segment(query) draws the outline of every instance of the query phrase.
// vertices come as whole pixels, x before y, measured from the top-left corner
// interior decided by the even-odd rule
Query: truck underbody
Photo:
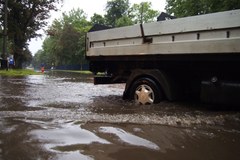
[[[92,72],[106,72],[105,76],[95,76],[95,84],[127,83],[123,98],[128,99],[132,99],[131,94],[131,86],[134,81],[142,77],[148,77],[160,84],[164,83],[158,78],[161,73],[168,78],[168,83],[173,83],[167,85],[175,86],[174,91],[170,91],[163,86],[165,94],[171,92],[175,94],[164,95],[164,98],[170,100],[176,100],[188,98],[192,98],[196,99],[200,97],[209,102],[213,101],[215,103],[219,99],[222,104],[223,100],[226,103],[236,103],[233,97],[240,97],[240,90],[231,94],[233,95],[226,99],[220,96],[222,98],[217,98],[219,91],[220,83],[231,84],[236,88],[240,89],[240,86],[233,84],[240,84],[240,55],[233,54],[231,55],[214,55],[179,55],[151,57],[144,56],[138,57],[109,57],[102,60],[91,61],[90,66]],[[215,92],[211,90],[213,98],[205,92],[209,92],[204,86],[208,85],[206,84],[215,86],[216,91]],[[210,83],[216,77],[218,82]]]
[[[211,103],[239,104],[240,92],[240,9],[234,11],[222,12],[218,13],[177,19],[164,22],[157,22],[141,25],[111,29],[89,33],[87,37],[87,57],[90,61],[90,69],[93,73],[104,72],[105,76],[95,76],[95,84],[126,83],[126,86],[123,97],[126,99],[134,99],[139,103],[144,104],[148,104],[156,103],[164,99],[171,100],[175,100],[189,98],[201,99],[206,102]]]

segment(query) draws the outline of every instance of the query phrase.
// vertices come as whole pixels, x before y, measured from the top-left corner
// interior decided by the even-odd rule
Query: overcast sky
[[[64,0],[64,3],[62,7],[60,7],[58,12],[52,12],[51,17],[49,20],[49,25],[51,25],[51,23],[54,19],[62,17],[61,16],[63,11],[64,12],[68,12],[74,8],[76,9],[79,8],[84,10],[88,17],[88,19],[95,13],[97,13],[103,15],[105,14],[105,9],[107,1],[108,0]],[[152,8],[159,11],[165,11],[164,9],[166,4],[166,0],[129,0],[130,4],[131,5],[135,3],[139,3],[138,4],[142,2],[148,1],[152,3]],[[32,39],[29,43],[29,48],[32,53],[35,54],[38,50],[42,48],[42,43],[45,37],[46,37],[44,34],[42,38]],[[43,31],[40,31],[40,33],[43,33]]]

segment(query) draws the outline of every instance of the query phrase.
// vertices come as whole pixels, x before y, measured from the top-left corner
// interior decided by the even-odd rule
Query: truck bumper
[[[114,84],[125,83],[125,81],[117,78],[116,77],[114,78],[110,76],[95,76],[94,79],[94,83],[95,85],[100,84]]]
[[[95,85],[100,84],[112,84],[112,78],[109,76],[98,76],[94,77],[94,83]]]

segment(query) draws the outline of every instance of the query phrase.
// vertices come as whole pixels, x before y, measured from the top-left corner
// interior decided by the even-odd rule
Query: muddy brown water
[[[200,159],[239,159],[240,155],[240,114],[239,110],[212,110],[207,106],[198,102],[161,102],[160,104],[148,106],[140,106],[136,105],[132,102],[122,100],[121,98],[124,88],[124,84],[116,85],[101,85],[95,86],[91,83],[93,79],[91,75],[82,75],[78,73],[54,72],[49,72],[48,74],[35,76],[19,77],[0,77],[0,160],[33,160],[40,159],[73,160],[77,159],[90,160],[151,160]]]

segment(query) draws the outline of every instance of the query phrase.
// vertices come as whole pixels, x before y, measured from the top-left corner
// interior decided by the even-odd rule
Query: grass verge
[[[70,72],[75,73],[88,74],[92,74],[92,72],[90,71],[86,71],[72,70],[52,70],[55,72]]]
[[[42,74],[34,71],[35,70],[23,69],[9,69],[8,71],[6,70],[0,70],[0,75],[3,76],[21,76],[36,75],[40,75]]]

